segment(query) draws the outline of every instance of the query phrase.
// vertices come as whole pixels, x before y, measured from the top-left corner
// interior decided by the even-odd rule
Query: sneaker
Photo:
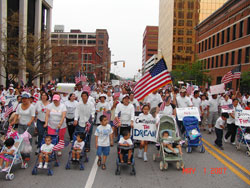
[[[62,154],[61,150],[60,152],[59,150],[57,153],[58,156],[61,156]]]
[[[46,163],[45,163],[43,168],[46,169],[48,168],[48,164]]]
[[[39,164],[38,168],[41,169],[42,167],[42,163],[39,163]]]
[[[147,162],[148,161],[146,153],[144,151],[144,162]]]
[[[237,144],[234,142],[230,144],[235,145]]]
[[[7,167],[3,169],[2,168],[2,172],[7,172],[10,168],[11,167]]]
[[[142,158],[142,150],[139,149],[138,154],[138,158]]]
[[[227,143],[228,143],[228,141],[224,136],[224,142]]]
[[[73,158],[71,159],[74,161],[77,159]]]

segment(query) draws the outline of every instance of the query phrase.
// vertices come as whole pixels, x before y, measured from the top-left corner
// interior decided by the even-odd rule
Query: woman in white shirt
[[[103,112],[106,112],[110,110],[110,105],[107,101],[106,103],[106,96],[105,94],[101,94],[99,98],[99,101],[96,106],[96,110],[97,114],[96,123],[97,125],[100,124],[100,116],[103,115]]]
[[[46,109],[49,104],[50,104],[49,99],[49,98],[48,94],[44,92],[45,93],[42,93],[41,97],[41,101],[38,101],[35,106],[35,110],[37,115],[37,122],[38,138],[38,148],[42,147],[41,146],[41,144],[45,131],[47,130],[44,127],[45,121]]]
[[[159,113],[162,117],[163,115],[170,116],[176,116],[176,107],[175,105],[171,103],[171,97],[172,96],[168,95],[165,100],[165,104],[164,103],[164,102],[159,104],[158,106],[159,108]],[[166,105],[164,106],[166,107],[162,106],[163,105]]]
[[[201,96],[201,103],[200,107],[201,117],[201,130],[202,128],[205,132],[207,124],[208,122],[207,123],[208,115],[208,100],[206,100],[206,95],[204,94],[202,95]]]
[[[67,111],[66,116],[66,122],[68,130],[69,135],[70,137],[70,141],[73,141],[73,134],[75,130],[75,126],[73,125],[75,116],[75,113],[76,107],[78,103],[75,99],[76,99],[76,97],[74,93],[71,93],[69,96],[69,101],[68,99],[65,103]]]
[[[46,112],[45,120],[45,124],[44,126],[45,128],[48,127],[48,134],[56,135],[56,130],[59,129],[59,140],[64,140],[64,136],[66,132],[66,121],[65,119],[67,110],[65,105],[61,103],[60,102],[61,99],[59,94],[54,94],[52,100],[53,101],[52,103],[48,105]],[[58,155],[60,156],[61,155],[61,151],[58,151]]]

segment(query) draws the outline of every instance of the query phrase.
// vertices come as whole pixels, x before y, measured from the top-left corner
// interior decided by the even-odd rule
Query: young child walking
[[[0,154],[0,171],[7,171],[9,170],[9,166],[12,161],[17,150],[18,149],[14,146],[15,142],[13,138],[10,138],[6,139],[4,143],[5,147],[5,149]],[[5,161],[5,166],[3,169],[3,164]]]
[[[229,118],[229,117],[228,113],[223,113],[222,112],[221,117],[218,118],[215,125],[215,130],[216,136],[215,145],[219,147],[222,150],[224,150],[222,142],[223,134],[223,130],[225,127],[227,118]]]
[[[50,136],[46,136],[45,139],[45,145],[44,143],[41,147],[41,152],[39,156],[39,163],[38,168],[42,169],[41,168],[47,169],[48,167],[48,165],[50,154],[52,154],[53,149],[54,145],[50,142],[52,142],[52,138]],[[43,161],[45,162],[43,167]]]
[[[85,143],[84,141],[85,135],[81,133],[82,134],[78,134],[77,137],[76,141],[74,143],[72,153],[72,160],[75,161],[75,160],[78,161],[80,160],[80,155],[82,151],[82,150],[84,147]]]
[[[96,139],[96,145],[98,160],[97,165],[100,166],[101,166],[102,170],[106,170],[106,161],[107,157],[109,154],[110,150],[110,146],[113,146],[113,139],[112,134],[113,132],[111,127],[108,123],[108,119],[105,115],[101,115],[100,118],[100,123],[101,123],[97,128],[95,132]]]

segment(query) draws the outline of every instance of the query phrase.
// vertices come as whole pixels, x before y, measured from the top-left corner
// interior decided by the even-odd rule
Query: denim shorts
[[[110,151],[110,146],[105,146],[107,147],[102,146],[98,146],[97,151],[97,155],[100,156],[103,154],[104,156],[108,156]]]

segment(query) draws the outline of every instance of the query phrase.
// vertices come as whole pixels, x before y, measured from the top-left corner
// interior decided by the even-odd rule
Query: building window
[[[103,46],[99,46],[98,49],[98,51],[102,51],[103,50]]]
[[[216,47],[215,46],[215,35],[213,35],[212,40],[212,48]]]
[[[224,55],[222,54],[220,58],[220,67],[223,67],[223,61]]]
[[[214,57],[212,57],[211,69],[212,68],[214,68]]]
[[[103,45],[104,43],[104,41],[103,40],[99,40],[98,43],[99,45]]]
[[[229,53],[226,53],[226,55],[225,66],[228,66],[229,62],[228,63],[229,59]]]
[[[227,30],[227,42],[231,41],[230,40],[230,27],[228,27]]]
[[[98,39],[99,38],[103,39],[104,38],[104,34],[103,33],[99,33],[98,35]]]
[[[216,56],[216,67],[218,67],[219,56]]]
[[[60,35],[60,38],[68,38],[68,35]]]
[[[240,39],[243,35],[243,31],[244,21],[241,21],[240,24],[239,33],[239,37]]]
[[[77,38],[77,35],[69,35],[69,38]]]
[[[184,20],[179,20],[178,22],[178,26],[184,26]]]
[[[204,41],[202,41],[202,53],[204,50]]]
[[[205,40],[205,51],[207,51],[207,40]]]
[[[192,19],[193,17],[193,12],[188,12],[187,15],[187,19]]]
[[[173,35],[176,35],[176,29],[173,30]]]
[[[216,83],[216,84],[220,84],[221,83],[222,77],[220,75],[218,78],[217,76]]]
[[[225,31],[223,29],[221,39],[221,44],[224,44],[224,36],[225,38],[224,34],[225,36]]]
[[[183,47],[182,46],[178,46],[178,52],[182,52],[183,51]]]
[[[236,23],[233,27],[233,33],[232,40],[235,40],[236,38]]]
[[[78,44],[86,44],[86,40],[78,40]]]
[[[52,34],[51,37],[54,38],[58,38],[58,35],[56,34]]]
[[[245,63],[249,63],[249,62],[250,56],[249,58],[250,52],[250,47],[248,47],[246,48],[245,57]]]
[[[199,52],[200,54],[201,47],[201,43],[199,43]]]
[[[231,56],[232,54],[231,59],[231,65],[234,65],[235,59],[235,51],[232,51],[232,52]]]
[[[217,46],[219,46],[220,37],[220,33],[217,33]]]
[[[238,52],[238,64],[241,64],[242,54],[242,49],[239,49]]]
[[[247,34],[250,34],[250,17],[248,17],[247,32]]]
[[[77,40],[69,40],[69,44],[76,44],[77,42]]]
[[[188,8],[189,10],[193,10],[194,8],[194,2],[193,1],[189,1],[188,4]]]
[[[175,37],[173,37],[173,41],[175,44]]]
[[[187,26],[192,26],[192,22],[193,24],[192,20],[188,20],[187,22]]]
[[[97,37],[94,35],[88,35],[88,38],[91,39],[95,39]]]
[[[207,61],[208,63],[208,69],[210,69],[210,59],[209,57]]]
[[[184,30],[182,29],[178,29],[178,35],[184,35]]]
[[[190,62],[192,58],[191,56],[186,56],[186,60]]]
[[[187,38],[187,42],[188,44],[192,44],[192,38]]]
[[[178,43],[183,43],[183,38],[182,37],[178,37]]]
[[[88,44],[96,44],[96,41],[94,40],[88,40]]]
[[[187,35],[192,35],[192,30],[187,30]]]
[[[183,11],[179,11],[178,14],[178,18],[183,19],[184,17],[184,12]]]
[[[192,53],[192,48],[193,47],[190,46],[186,47],[186,53]]]
[[[209,39],[208,45],[208,49],[211,49],[211,36]]]
[[[179,2],[178,5],[178,9],[180,10],[184,9],[184,2]]]
[[[177,21],[174,19],[174,26],[176,26]]]
[[[78,38],[86,38],[86,35],[78,35]]]

